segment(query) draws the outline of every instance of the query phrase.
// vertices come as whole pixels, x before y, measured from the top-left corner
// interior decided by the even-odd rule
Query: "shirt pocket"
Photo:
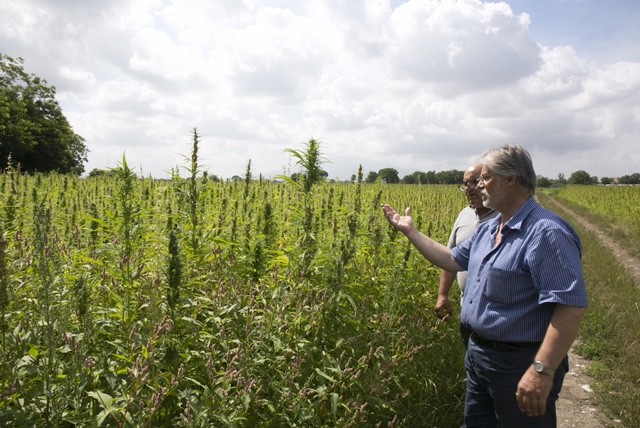
[[[507,305],[517,303],[532,297],[535,292],[531,277],[528,273],[515,271],[511,271],[495,268],[490,268],[487,283],[484,293],[487,298],[494,302]]]

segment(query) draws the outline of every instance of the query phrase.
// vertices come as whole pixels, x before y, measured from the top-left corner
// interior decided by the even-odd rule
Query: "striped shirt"
[[[479,335],[489,339],[510,342],[535,342],[543,340],[556,304],[578,307],[587,307],[587,298],[581,263],[581,244],[577,235],[571,226],[555,214],[543,208],[531,197],[503,227],[501,243],[497,247],[493,246],[499,227],[499,217],[481,225],[472,237],[452,250],[453,258],[468,274],[461,316],[461,321]]]

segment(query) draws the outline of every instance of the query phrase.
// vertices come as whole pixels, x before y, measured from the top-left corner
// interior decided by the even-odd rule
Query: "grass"
[[[640,254],[640,222],[637,213],[637,201],[640,196],[640,188],[635,187],[611,188],[588,186],[568,186],[564,188],[549,189],[545,191],[551,194],[566,205],[570,206],[573,211],[590,222],[595,224],[610,237],[633,254]],[[584,191],[596,199],[590,201],[590,206],[585,203]],[[625,193],[606,195],[607,190],[612,192],[625,190]],[[625,211],[625,216],[619,213],[620,208]]]
[[[580,330],[580,340],[575,351],[592,362],[588,373],[597,381],[594,387],[596,399],[604,412],[614,419],[621,420],[619,426],[632,428],[640,426],[640,344],[638,332],[638,319],[640,315],[640,289],[613,254],[599,242],[595,235],[578,223],[576,219],[566,218],[575,226],[583,244],[583,262],[585,279],[587,284],[590,305]],[[588,220],[598,227],[604,228],[604,223],[610,223],[614,220],[590,216]],[[582,214],[575,206],[571,205],[571,209]],[[545,194],[539,196],[544,205]]]

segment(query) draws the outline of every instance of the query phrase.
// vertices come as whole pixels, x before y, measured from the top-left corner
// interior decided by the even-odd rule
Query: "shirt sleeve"
[[[565,228],[550,222],[539,229],[527,255],[526,260],[535,286],[539,292],[539,304],[556,303],[568,306],[581,307],[588,307],[586,291],[581,262],[581,247],[579,239],[575,233]]]
[[[470,250],[472,244],[473,238],[471,238],[464,241],[458,245],[452,248],[451,253],[452,257],[457,264],[461,267],[463,271],[467,271],[468,269]]]

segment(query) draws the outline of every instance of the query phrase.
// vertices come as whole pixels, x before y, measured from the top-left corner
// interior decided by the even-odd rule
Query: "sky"
[[[244,175],[250,161],[252,176],[269,178],[300,171],[287,149],[304,150],[310,138],[318,140],[330,179],[349,180],[361,166],[364,173],[394,167],[402,177],[416,171],[464,170],[488,149],[519,142],[531,153],[537,174],[553,179],[582,169],[597,177],[616,177],[640,171],[640,0],[513,0],[504,2],[469,0],[4,0],[0,1],[0,53],[23,58],[25,70],[47,80],[57,91],[57,100],[75,132],[83,137],[89,150],[85,171],[118,167],[124,159],[139,175],[163,178],[189,164],[194,128],[200,136],[199,160],[203,170],[222,178]]]

